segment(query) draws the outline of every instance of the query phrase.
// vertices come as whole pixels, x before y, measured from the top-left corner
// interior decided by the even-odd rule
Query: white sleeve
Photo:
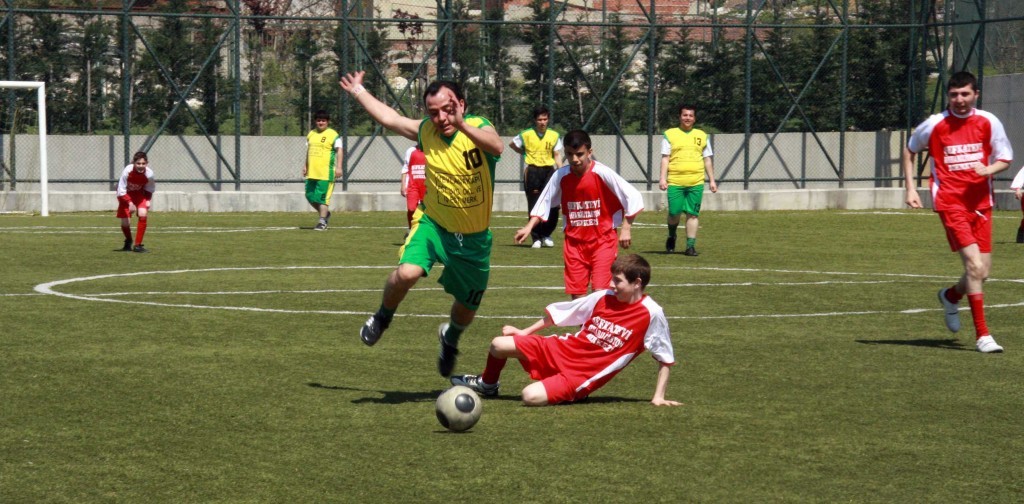
[[[559,137],[553,149],[554,151],[559,152],[565,151],[564,150],[563,142],[561,137]]]
[[[1012,162],[1013,158],[1013,151],[1012,146],[1007,136],[1003,125],[999,119],[994,115],[985,111],[978,110],[977,113],[981,114],[989,120],[991,125],[991,135],[990,144],[992,148],[992,154],[988,164],[998,161]]]
[[[512,141],[516,147],[517,147],[521,149],[523,148],[523,142],[521,134],[515,136]]]
[[[610,190],[614,193],[621,203],[625,213],[625,217],[632,217],[644,210],[643,198],[640,192],[623,178],[607,166],[601,163],[596,163],[593,170],[595,174],[599,176]],[[614,220],[616,228],[620,224],[622,216],[616,215]]]
[[[408,149],[405,154],[400,174],[405,174],[409,173],[409,170],[411,157],[416,148],[413,146]]]
[[[339,135],[334,142],[333,147],[334,150],[341,150],[343,146],[342,143],[342,139],[340,135]]]
[[[914,153],[919,153],[928,149],[929,140],[934,127],[944,118],[944,114],[936,114],[929,117],[915,128],[908,141],[907,148]]]
[[[661,149],[661,155],[666,156],[671,155],[671,144],[666,137],[663,136],[662,140]]]
[[[569,171],[569,167],[565,166],[557,170],[547,183],[530,212],[530,217],[536,217],[540,218],[542,222],[547,222],[550,213],[550,209],[560,205],[561,189],[560,181]]]
[[[1013,189],[1017,189],[1024,188],[1024,166],[1018,172],[1011,183],[1010,188]]]
[[[644,343],[645,349],[651,353],[654,359],[662,363],[671,365],[675,363],[674,355],[674,351],[671,340],[668,323],[662,308],[648,296],[643,301],[644,305],[647,307],[651,317],[647,332],[644,337]]]
[[[124,196],[127,192],[127,178],[129,174],[131,169],[133,169],[133,165],[129,165],[124,168],[120,177],[116,191],[116,196],[119,197]]]
[[[704,158],[713,157],[713,152],[711,144],[710,137],[708,137],[708,140],[702,153],[702,157]]]
[[[145,173],[147,178],[147,182],[143,189],[143,190],[151,193],[155,193],[155,179],[153,170],[147,166]]]
[[[583,297],[578,298],[573,300],[553,303],[549,305],[545,308],[546,313],[557,326],[577,326],[581,325],[590,319],[597,302],[606,295],[609,295],[611,291],[605,290],[600,290]]]

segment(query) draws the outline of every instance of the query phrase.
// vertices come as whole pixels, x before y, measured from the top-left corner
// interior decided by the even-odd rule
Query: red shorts
[[[564,242],[564,271],[565,293],[572,295],[583,295],[588,293],[588,283],[592,286],[594,290],[606,289],[610,286],[612,275],[610,268],[617,256],[618,248],[617,236],[613,230],[611,234],[613,238],[600,239],[595,242],[581,242],[567,238]]]
[[[422,201],[425,194],[425,187],[421,184],[410,184],[406,191],[407,205],[407,210],[411,212],[415,211],[421,201]]]
[[[133,205],[137,208],[144,208],[148,209],[150,205],[150,201],[142,191],[133,191],[127,193]],[[118,207],[116,213],[116,218],[130,218],[132,214],[131,209],[128,202],[118,199]]]
[[[953,252],[958,251],[963,248],[976,243],[981,253],[991,253],[992,247],[992,239],[991,208],[974,211],[962,210],[950,210],[938,212],[946,232],[947,239]]]
[[[588,378],[582,375],[578,376],[561,370],[559,365],[557,352],[549,350],[553,345],[558,345],[559,340],[557,336],[545,337],[537,335],[529,336],[514,336],[514,343],[516,348],[524,357],[519,360],[524,370],[529,374],[532,379],[541,381],[545,389],[549,404],[571,402],[585,398],[592,390],[585,389],[578,392],[576,389],[586,382]]]

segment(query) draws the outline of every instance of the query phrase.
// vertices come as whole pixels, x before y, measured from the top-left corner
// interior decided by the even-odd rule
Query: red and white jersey
[[[649,351],[656,361],[672,366],[675,362],[669,329],[662,307],[646,294],[641,300],[631,304],[619,301],[612,290],[601,290],[571,301],[553,303],[546,308],[546,313],[557,326],[581,326],[579,333],[556,336],[562,341],[551,351],[556,352],[560,370],[572,374],[580,374],[589,378],[577,390],[595,390],[607,382],[645,350]]]
[[[579,241],[596,243],[603,240],[621,224],[623,217],[633,217],[644,210],[642,194],[609,167],[593,160],[590,167],[581,177],[573,173],[568,165],[557,170],[547,183],[530,215],[546,221],[549,215],[550,208],[561,205],[565,221],[565,236]]]
[[[997,161],[1011,162],[1013,158],[1012,148],[1001,122],[993,114],[974,108],[966,117],[959,117],[948,110],[931,116],[916,127],[908,142],[908,149],[915,154],[928,149],[932,158],[931,187],[934,211],[961,209],[969,211],[991,208],[994,203],[992,193],[993,187],[992,176],[980,176],[973,170],[977,163],[989,165]]]
[[[155,189],[154,172],[148,165],[143,173],[135,172],[133,163],[125,167],[120,177],[116,192],[116,197],[121,197],[129,192],[142,191],[153,193]]]
[[[424,153],[415,146],[408,148],[405,154],[404,161],[401,171],[402,175],[410,175],[406,178],[407,184],[415,184],[422,187],[425,183],[425,174],[426,158]]]

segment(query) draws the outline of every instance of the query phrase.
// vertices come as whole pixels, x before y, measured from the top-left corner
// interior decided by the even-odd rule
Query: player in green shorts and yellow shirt
[[[303,170],[303,176],[305,180],[305,196],[310,205],[319,213],[319,221],[314,229],[320,231],[326,230],[330,216],[329,205],[333,191],[335,178],[343,157],[341,139],[340,135],[334,130],[328,127],[329,115],[325,110],[318,110],[315,114],[315,128],[308,133],[306,138],[307,148],[307,155]]]
[[[426,193],[422,208],[414,214],[411,231],[400,251],[399,265],[387,278],[380,307],[360,329],[360,338],[367,345],[375,344],[390,324],[401,301],[420,278],[428,275],[433,265],[440,262],[446,266],[438,281],[453,298],[449,321],[440,325],[438,333],[439,341],[438,371],[444,377],[450,376],[455,364],[459,338],[473,319],[488,285],[492,237],[489,228],[493,199],[495,166],[504,148],[501,138],[488,120],[482,117],[465,114],[466,104],[460,87],[454,82],[436,81],[428,85],[424,94],[424,104],[428,114],[426,120],[405,117],[370,94],[363,85],[364,71],[343,75],[339,84],[382,126],[421,145],[426,158]]]
[[[664,132],[659,188],[667,191],[668,207],[668,236],[665,247],[667,252],[674,252],[676,245],[677,228],[680,222],[680,216],[685,213],[686,248],[683,255],[698,256],[695,246],[699,224],[698,220],[704,191],[705,173],[712,193],[717,192],[712,159],[713,153],[707,134],[702,130],[694,128],[695,120],[695,107],[683,103],[679,108],[679,127],[670,129]]]

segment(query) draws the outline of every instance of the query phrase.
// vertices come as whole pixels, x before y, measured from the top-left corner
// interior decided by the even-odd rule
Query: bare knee
[[[548,405],[548,398],[542,382],[534,382],[523,389],[522,394],[522,399],[525,406],[544,406]]]
[[[984,281],[989,277],[990,267],[985,261],[980,258],[965,261],[965,268],[967,276],[975,280]]]

